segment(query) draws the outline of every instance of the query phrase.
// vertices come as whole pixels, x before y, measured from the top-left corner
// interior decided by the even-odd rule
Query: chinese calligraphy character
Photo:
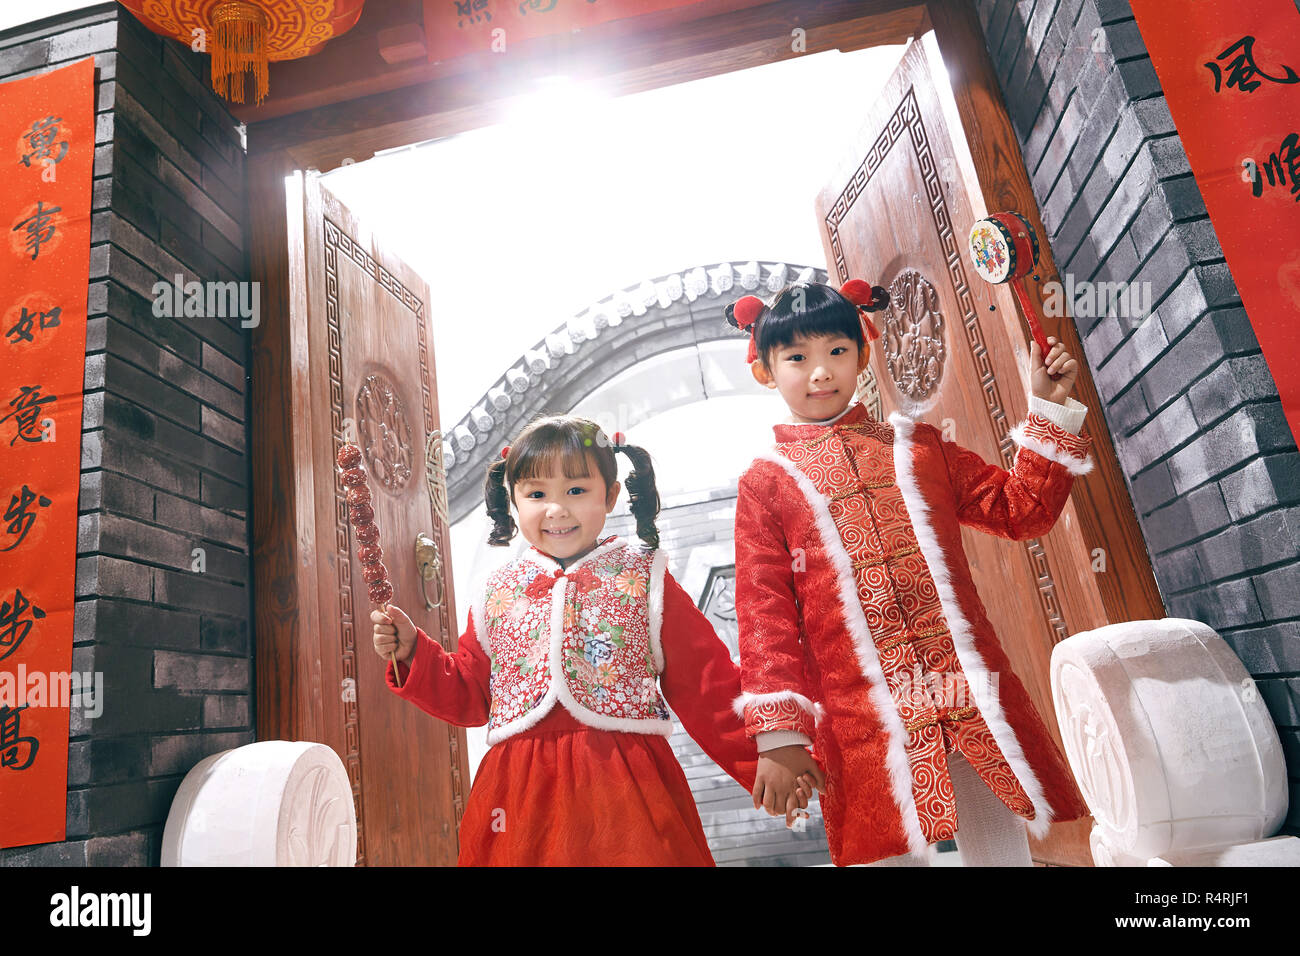
[[[1281,67],[1287,72],[1285,77],[1271,76],[1259,69],[1253,58],[1253,44],[1256,39],[1252,36],[1244,36],[1217,56],[1215,60],[1223,60],[1235,51],[1239,51],[1237,56],[1227,63],[1230,68],[1226,86],[1231,87],[1236,86],[1244,92],[1252,92],[1261,85],[1261,80],[1253,78],[1257,75],[1268,81],[1281,84],[1291,84],[1300,82],[1300,77],[1288,66]],[[1220,92],[1222,72],[1218,64],[1212,61],[1204,64],[1215,75],[1215,93]]]
[[[37,517],[36,513],[27,510],[35,500],[42,507],[48,507],[53,502],[46,496],[31,491],[25,483],[19,493],[14,493],[2,520],[9,522],[7,530],[9,534],[19,534],[18,540],[8,547],[0,548],[0,552],[11,550],[22,543]]]
[[[61,307],[55,307],[47,312],[28,313],[27,307],[23,307],[19,318],[15,324],[5,333],[6,337],[12,336],[15,344],[22,341],[35,341],[31,332],[33,326],[39,317],[40,331],[60,325]]]
[[[13,411],[0,418],[0,423],[16,415],[17,432],[10,443],[11,447],[19,437],[28,442],[38,442],[44,440],[36,424],[43,405],[55,401],[57,396],[52,395],[40,396],[41,385],[21,386],[20,391],[8,404],[15,407]]]
[[[57,164],[66,156],[69,143],[65,140],[58,142],[59,150],[57,156],[51,156],[52,147],[59,134],[58,124],[62,117],[47,116],[45,119],[34,122],[31,130],[25,134],[32,152],[24,155],[20,160],[24,165],[31,167],[33,159],[40,160],[48,159]]]
[[[17,650],[32,628],[34,621],[44,619],[46,615],[44,610],[33,604],[22,594],[21,589],[15,588],[12,609],[8,601],[0,602],[0,661],[4,659]],[[33,618],[27,621],[23,616],[30,609]]]
[[[61,211],[61,207],[45,208],[43,202],[38,201],[36,213],[19,223],[12,231],[18,231],[26,226],[27,232],[26,246],[33,251],[31,257],[34,261],[39,254],[40,244],[49,242],[56,232],[56,228],[52,221],[53,214]]]
[[[1278,151],[1271,154],[1262,165],[1270,186],[1284,185],[1290,180],[1292,194],[1296,194],[1296,201],[1300,201],[1300,136],[1293,132],[1283,140]],[[1251,171],[1252,195],[1258,197],[1262,194],[1263,178],[1258,168]]]
[[[482,20],[490,22],[492,18],[490,11],[486,9],[490,0],[453,0],[458,16],[458,28],[464,28],[467,22],[477,23]]]
[[[522,16],[531,10],[541,13],[548,12],[556,6],[557,0],[523,0],[519,5],[519,12]]]
[[[9,768],[20,771],[28,768],[34,760],[39,748],[39,741],[33,736],[20,736],[19,714],[31,705],[25,704],[21,707],[13,708],[8,705],[0,706],[0,768]],[[24,745],[28,747],[27,759],[19,764],[19,753]]]

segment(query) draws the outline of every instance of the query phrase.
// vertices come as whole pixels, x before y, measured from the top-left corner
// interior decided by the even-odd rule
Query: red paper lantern
[[[123,6],[153,32],[175,39],[196,51],[211,53],[213,89],[222,97],[237,103],[244,102],[244,74],[252,70],[256,85],[256,103],[260,105],[269,91],[268,62],[306,57],[318,51],[325,42],[350,30],[359,18],[365,0],[321,0],[309,3],[291,0],[120,0]]]

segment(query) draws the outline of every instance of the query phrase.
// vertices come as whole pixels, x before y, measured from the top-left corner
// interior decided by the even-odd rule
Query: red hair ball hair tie
[[[761,299],[752,295],[746,295],[733,304],[728,306],[725,311],[729,323],[739,330],[749,332],[750,340],[746,361],[752,364],[757,358],[756,339],[754,325],[761,313],[766,307]]]
[[[626,445],[626,435],[620,431],[614,433],[612,437],[612,443],[615,450],[619,450]]]
[[[842,296],[859,308],[862,325],[868,341],[873,341],[880,338],[880,334],[873,322],[864,313],[882,310],[889,304],[889,295],[887,290],[880,286],[873,286],[861,279],[850,279],[841,286],[839,291]]]
[[[500,455],[503,460],[508,458],[511,448],[511,446],[507,445],[501,449]]]

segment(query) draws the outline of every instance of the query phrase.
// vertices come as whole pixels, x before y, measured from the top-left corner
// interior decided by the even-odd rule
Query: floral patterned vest
[[[489,575],[474,612],[480,643],[491,662],[490,703],[487,742],[490,746],[537,723],[558,700],[579,721],[601,729],[670,735],[673,726],[656,681],[664,665],[660,641],[666,554],[661,550],[647,551],[614,537],[566,569],[533,547]]]

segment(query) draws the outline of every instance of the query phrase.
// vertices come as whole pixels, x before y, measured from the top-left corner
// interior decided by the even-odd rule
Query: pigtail
[[[626,454],[634,468],[624,482],[629,494],[629,509],[636,519],[638,536],[649,548],[659,548],[659,534],[655,522],[661,503],[657,489],[652,461],[648,452],[640,447],[618,443],[613,446],[615,450]]]
[[[506,459],[504,455],[488,467],[484,487],[484,494],[487,514],[493,521],[493,528],[488,537],[488,544],[492,546],[507,546],[516,535],[516,524],[510,512],[509,495],[505,483]]]

